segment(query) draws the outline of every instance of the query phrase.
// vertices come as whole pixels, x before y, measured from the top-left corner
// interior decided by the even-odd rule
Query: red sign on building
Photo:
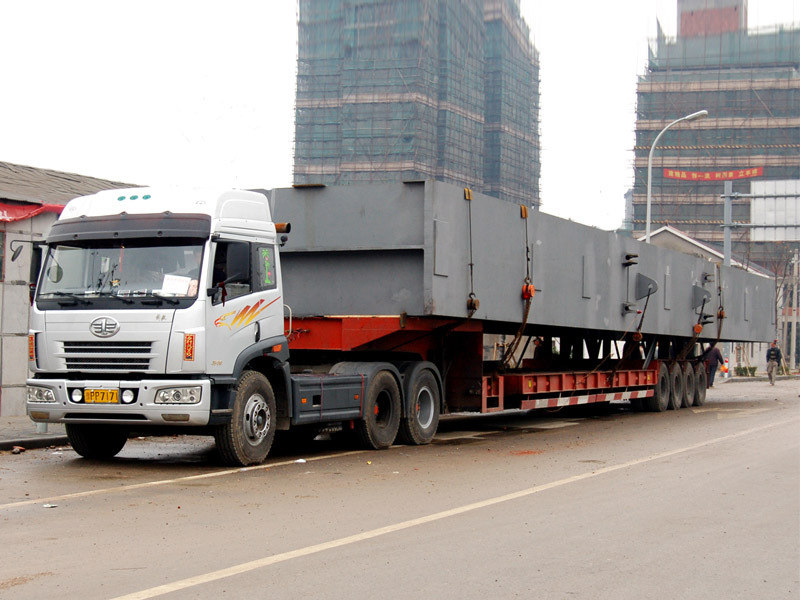
[[[663,173],[664,178],[694,181],[720,181],[742,179],[763,176],[763,167],[754,167],[752,168],[711,172],[698,172],[664,168]]]

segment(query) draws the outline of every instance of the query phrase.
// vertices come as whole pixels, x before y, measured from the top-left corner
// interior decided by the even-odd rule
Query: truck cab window
[[[251,281],[250,245],[245,242],[219,240],[216,245],[213,265],[212,286],[217,288],[223,283],[226,291],[226,301],[252,292]],[[212,304],[222,303],[222,293],[219,289],[212,298]]]
[[[277,283],[275,253],[275,245],[253,244],[253,265],[254,279],[253,283],[255,291],[271,290],[277,288]]]

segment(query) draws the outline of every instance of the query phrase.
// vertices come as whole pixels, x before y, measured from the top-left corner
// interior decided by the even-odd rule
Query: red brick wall
[[[717,34],[742,30],[742,23],[746,23],[746,15],[742,16],[740,7],[735,7],[711,8],[700,10],[686,11],[680,14],[680,35],[685,37]]]

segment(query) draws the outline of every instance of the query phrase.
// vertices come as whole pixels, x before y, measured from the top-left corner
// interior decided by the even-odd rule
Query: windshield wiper
[[[134,302],[130,298],[111,293],[112,292],[96,292],[98,297],[107,298],[113,298],[121,301],[127,304],[133,304]]]
[[[79,302],[85,304],[89,304],[89,301],[84,297],[75,293],[59,291],[55,291],[47,293],[70,300],[77,304]]]
[[[161,304],[164,300],[170,304],[177,305],[181,303],[175,298],[151,292],[149,295],[152,299],[148,300],[148,299],[141,300],[143,304]]]

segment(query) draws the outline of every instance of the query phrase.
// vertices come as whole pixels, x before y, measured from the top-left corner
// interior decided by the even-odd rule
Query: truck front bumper
[[[65,423],[113,423],[123,425],[149,425],[202,426],[208,424],[211,404],[211,381],[207,379],[187,380],[150,380],[132,381],[108,379],[76,380],[56,379],[28,379],[27,413],[32,420],[38,422]]]

